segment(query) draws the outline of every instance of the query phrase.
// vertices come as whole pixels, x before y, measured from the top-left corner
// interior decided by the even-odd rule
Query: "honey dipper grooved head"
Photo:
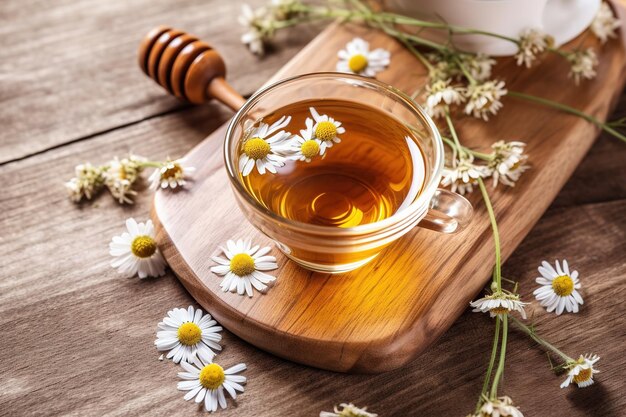
[[[148,33],[140,44],[139,51],[139,64],[143,72],[172,94],[182,99],[197,104],[201,104],[210,100],[209,85],[215,78],[224,78],[226,72],[225,65],[220,55],[208,44],[182,31],[165,26],[159,26]]]

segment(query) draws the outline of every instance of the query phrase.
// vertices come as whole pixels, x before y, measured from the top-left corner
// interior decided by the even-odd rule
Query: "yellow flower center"
[[[178,329],[177,334],[178,339],[180,343],[187,346],[191,346],[196,344],[200,342],[202,333],[201,330],[197,324],[190,322],[186,322],[181,325]]]
[[[140,258],[147,258],[152,256],[156,252],[157,246],[155,240],[149,236],[143,235],[141,236],[137,236],[133,241],[131,245],[131,250],[134,255]]]
[[[577,375],[573,377],[573,381],[578,384],[587,381],[591,379],[592,375],[592,370],[593,369],[590,368],[586,369],[581,369],[579,373]]]
[[[355,73],[359,73],[364,70],[367,66],[368,65],[368,61],[367,57],[361,54],[356,54],[351,57],[348,63],[348,65],[351,71]]]
[[[171,164],[166,165],[165,169],[161,171],[161,178],[164,179],[176,178],[182,174],[182,168],[179,164],[175,163],[171,163]]]
[[[264,140],[257,137],[247,140],[244,146],[244,151],[248,157],[256,160],[265,158],[269,154],[271,149],[269,144]]]
[[[510,310],[505,307],[498,307],[490,309],[490,312],[494,314],[508,314],[509,311]]]
[[[307,140],[301,145],[301,149],[302,155],[309,159],[315,156],[319,153],[320,147],[317,141],[313,140]]]
[[[255,270],[255,266],[254,259],[249,255],[245,253],[241,253],[236,255],[231,259],[230,264],[230,270],[234,273],[239,276],[243,276],[250,275]]]
[[[332,122],[328,121],[323,121],[318,123],[315,129],[315,136],[323,141],[329,141],[336,137],[337,131],[336,126]]]
[[[225,379],[224,369],[219,365],[215,363],[207,365],[200,371],[199,378],[200,384],[205,388],[209,390],[214,390],[221,386]]]
[[[574,288],[574,283],[570,276],[565,275],[555,278],[552,282],[552,287],[555,293],[559,296],[563,297],[568,296],[573,292]]]

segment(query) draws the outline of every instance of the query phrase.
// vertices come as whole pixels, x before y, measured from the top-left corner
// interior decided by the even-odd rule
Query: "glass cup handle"
[[[473,213],[473,208],[470,202],[459,194],[443,189],[437,189],[430,202],[428,211],[426,215],[417,225],[430,230],[446,233],[455,233],[466,227],[471,221]]]

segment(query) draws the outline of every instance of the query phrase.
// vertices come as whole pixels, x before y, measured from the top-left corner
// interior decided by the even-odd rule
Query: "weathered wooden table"
[[[198,1],[176,2],[139,0],[124,2],[21,0],[0,3],[0,103],[0,185],[0,373],[0,415],[203,415],[193,403],[185,403],[176,388],[178,367],[159,358],[153,343],[158,321],[173,307],[184,307],[194,302],[172,274],[153,280],[123,279],[109,266],[108,241],[123,230],[125,218],[148,219],[152,193],[142,192],[133,207],[121,207],[105,194],[91,204],[74,205],[66,198],[62,183],[72,175],[73,165],[88,160],[96,163],[131,151],[154,158],[182,155],[230,117],[230,112],[218,104],[192,108],[162,93],[136,68],[135,51],[142,34],[161,22],[185,29],[213,42],[228,62],[231,82],[243,93],[252,93],[317,32],[311,27],[279,35],[280,48],[263,59],[254,58],[239,42],[239,31],[234,29],[240,1]],[[626,292],[626,146],[611,138],[601,137],[547,213],[504,266],[504,276],[519,278],[524,299],[531,300],[537,265],[544,259],[566,258],[581,274],[585,304],[580,314],[555,317],[535,305],[530,310],[540,332],[571,355],[594,351],[602,356],[597,384],[585,390],[559,390],[560,378],[551,374],[544,353],[522,335],[512,329],[503,391],[513,397],[527,416],[623,416],[626,405],[626,318],[621,304]],[[286,362],[258,350],[225,331],[221,363],[246,362],[249,381],[244,394],[221,415],[259,416],[316,415],[337,403],[351,401],[386,416],[465,415],[473,409],[488,359],[493,328],[490,319],[468,312],[431,348],[406,368],[376,376],[335,374]],[[625,115],[626,93],[623,100],[614,117]]]

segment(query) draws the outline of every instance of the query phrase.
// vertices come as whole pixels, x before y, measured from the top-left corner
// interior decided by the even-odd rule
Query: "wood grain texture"
[[[0,334],[0,371],[0,416],[207,416],[195,404],[185,403],[176,387],[178,367],[170,362],[159,362],[153,344],[157,323],[170,308],[196,304],[171,272],[158,279],[138,281],[120,278],[109,266],[108,243],[112,235],[122,233],[124,219],[131,216],[141,220],[148,218],[152,195],[143,191],[134,207],[120,207],[104,194],[93,203],[75,206],[65,198],[62,181],[71,175],[73,165],[87,160],[97,163],[130,150],[154,158],[182,155],[230,117],[230,113],[215,105],[204,108],[181,107],[171,114],[158,114],[129,126],[112,124],[116,129],[8,164],[0,164]],[[524,297],[529,299],[540,260],[567,257],[580,272],[586,304],[580,314],[557,317],[533,306],[534,320],[541,332],[571,355],[593,351],[602,355],[597,384],[585,390],[559,390],[561,378],[551,375],[544,353],[516,331],[511,331],[503,392],[513,397],[527,416],[622,417],[626,403],[626,360],[622,351],[626,338],[626,322],[620,300],[626,298],[626,267],[623,256],[626,226],[626,146],[605,136],[596,142],[551,207],[504,265],[504,276],[519,278]],[[492,320],[467,310],[447,332],[417,360],[396,371],[374,376],[338,374],[297,365],[266,354],[225,330],[220,362],[226,365],[247,362],[247,390],[219,416],[314,416],[342,401],[352,401],[384,416],[463,416],[471,411],[478,395],[491,344]],[[63,44],[74,23],[88,15],[91,23],[123,20],[132,3],[105,14],[102,7],[85,10],[84,2],[69,0],[39,9],[24,1],[0,3],[3,40],[21,38],[61,19],[52,10],[62,4],[66,21],[48,43],[60,55],[66,54]],[[49,83],[72,89],[71,79],[87,76],[97,84],[110,76],[89,66],[70,66],[65,73],[51,72]],[[21,131],[31,146],[25,153],[45,148],[45,126],[39,136],[27,137],[29,114],[15,114],[4,128]],[[156,2],[144,6],[143,13],[156,23],[177,19],[192,19]],[[248,74],[250,82],[260,86],[279,65],[272,59],[258,62],[260,75]],[[1,74],[15,80],[23,69],[40,65],[40,54],[27,51],[20,66]],[[136,63],[109,56],[120,73],[137,74]],[[223,33],[221,41],[234,46],[224,53],[237,54],[238,32]],[[159,99],[163,94],[147,80],[132,94],[144,92]],[[299,30],[290,33],[290,44],[306,43],[308,35]],[[4,117],[12,100],[2,93],[0,117]],[[79,102],[64,103],[68,115],[80,113]],[[626,117],[626,94],[622,92],[622,106],[611,118]],[[227,3],[233,17],[241,4],[234,1]],[[214,40],[217,35],[205,22],[198,22]],[[219,8],[221,1],[207,1],[202,7]],[[25,94],[21,99],[35,106],[34,95]],[[58,126],[50,124],[50,133],[58,135]],[[148,25],[135,33],[137,41]]]
[[[249,53],[239,40],[242,30],[236,21],[242,3],[197,0],[180,2],[168,0],[137,0],[129,2],[104,2],[96,0],[1,1],[0,8],[2,47],[0,51],[0,93],[4,106],[0,116],[0,162],[8,161],[125,125],[179,109],[185,105],[176,99],[163,94],[157,89],[145,88],[150,84],[140,72],[130,69],[136,62],[137,45],[147,31],[161,23],[183,28],[202,38],[209,39],[215,48],[222,52],[229,69],[227,77],[242,94],[250,94],[315,34],[313,28],[302,28],[300,36],[287,39],[282,35],[278,39],[284,47],[261,60]],[[253,0],[248,3],[259,6],[264,0]]]
[[[382,372],[402,366],[415,357],[450,327],[489,278],[493,265],[493,238],[487,215],[482,202],[473,195],[476,214],[472,224],[460,234],[448,236],[416,228],[381,253],[374,261],[355,271],[335,276],[316,274],[298,267],[282,255],[278,255],[277,282],[267,294],[250,298],[223,292],[219,286],[221,278],[210,272],[210,255],[219,255],[219,247],[229,239],[252,239],[256,244],[271,245],[271,241],[251,226],[240,211],[231,192],[222,159],[222,147],[225,129],[220,128],[187,155],[190,165],[198,167],[193,186],[181,193],[157,192],[152,215],[164,255],[189,292],[229,330],[256,346],[287,359],[325,369],[348,372]],[[585,121],[509,98],[502,112],[488,124],[465,117],[457,124],[464,141],[474,147],[484,149],[500,138],[524,140],[533,166],[514,189],[494,191],[494,204],[500,227],[505,259],[522,240],[552,201],[593,142],[594,128]],[[606,117],[617,96],[614,86],[624,85],[625,53],[616,42],[603,48],[598,78],[575,89],[565,76],[568,67],[556,56],[546,57],[542,65],[530,70],[520,70],[511,59],[501,60],[497,75],[505,79],[509,89],[528,92],[573,105],[602,118]],[[335,52],[355,36],[364,37],[374,48],[382,47],[391,51],[393,58],[389,69],[379,74],[379,79],[407,92],[421,87],[425,79],[405,69],[420,68],[418,61],[398,43],[381,33],[354,26],[331,26],[272,78],[276,80],[303,73],[332,70],[336,62]]]

